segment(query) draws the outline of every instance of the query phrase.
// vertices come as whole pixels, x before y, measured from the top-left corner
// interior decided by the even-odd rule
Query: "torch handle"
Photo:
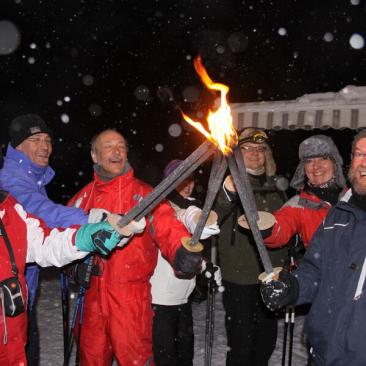
[[[273,267],[267,251],[264,244],[257,222],[258,214],[252,190],[250,184],[248,174],[246,170],[244,162],[240,152],[235,154],[235,153],[238,148],[234,149],[235,159],[232,155],[227,158],[228,160],[229,168],[234,180],[235,186],[246,215],[247,220],[251,229],[253,237],[255,241],[259,255],[265,271],[269,275],[273,274]],[[240,174],[238,166],[241,166]]]
[[[189,156],[167,177],[160,183],[144,198],[125,215],[119,220],[117,224],[119,227],[123,227],[133,220],[139,220],[151,211],[171,192],[208,158],[216,149],[216,148],[211,142],[207,141],[202,144]]]
[[[211,210],[212,206],[224,177],[227,167],[227,163],[225,158],[221,152],[217,151],[214,159],[209,180],[207,187],[208,190],[206,196],[200,219],[196,227],[191,239],[191,244],[195,245],[198,243],[207,220]]]

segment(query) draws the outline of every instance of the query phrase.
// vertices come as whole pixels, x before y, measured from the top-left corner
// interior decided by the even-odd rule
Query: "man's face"
[[[329,181],[334,175],[334,169],[335,171],[334,162],[328,157],[313,157],[315,158],[310,158],[306,160],[304,165],[305,173],[309,181],[313,185],[318,186],[323,184]]]
[[[101,167],[105,174],[109,177],[114,177],[120,175],[123,171],[125,167],[127,160],[127,145],[125,140],[122,135],[117,132],[112,130],[108,130],[100,134],[95,142],[95,149],[91,153],[93,161]]]
[[[353,156],[348,174],[348,177],[355,192],[360,195],[366,195],[366,138],[362,138],[355,144],[353,152]]]
[[[263,168],[265,163],[265,154],[266,146],[262,144],[256,144],[251,142],[247,142],[240,145],[241,152],[245,163],[246,168],[248,168],[254,170],[258,170]]]
[[[50,136],[46,133],[38,133],[29,137],[16,147],[16,149],[22,152],[29,157],[32,162],[40,166],[44,167],[48,166],[49,162],[49,158],[52,152],[52,140]]]

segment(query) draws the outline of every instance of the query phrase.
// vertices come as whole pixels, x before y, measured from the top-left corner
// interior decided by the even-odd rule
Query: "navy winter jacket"
[[[25,154],[20,151],[15,149],[9,143],[3,167],[0,171],[0,184],[1,188],[7,191],[20,202],[26,211],[39,217],[46,222],[49,227],[61,227],[65,228],[77,224],[83,224],[87,223],[87,216],[82,209],[69,207],[55,203],[48,198],[45,187],[52,179],[55,173],[51,167],[42,167],[33,163]],[[38,284],[38,278],[39,270],[36,265],[27,266],[26,277],[29,294],[29,305],[32,306]]]
[[[357,366],[366,365],[366,296],[364,283],[366,272],[366,212],[346,202],[341,202],[332,209],[314,236],[307,251],[302,264],[298,270],[294,272],[299,281],[300,287],[300,295],[297,304],[312,303],[311,309],[306,319],[304,330],[312,347],[317,365],[343,366],[348,365]]]

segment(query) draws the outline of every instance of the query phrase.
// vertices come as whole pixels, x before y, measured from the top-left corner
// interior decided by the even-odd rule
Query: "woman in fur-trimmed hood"
[[[274,213],[276,222],[269,237],[265,238],[265,243],[268,247],[273,248],[280,247],[287,244],[291,237],[296,234],[300,234],[305,247],[307,247],[314,233],[324,219],[332,205],[336,204],[342,191],[346,184],[342,169],[343,161],[334,142],[330,137],[323,135],[314,135],[304,140],[299,147],[299,163],[290,184],[292,188],[296,189],[300,192],[293,197],[279,210]]]

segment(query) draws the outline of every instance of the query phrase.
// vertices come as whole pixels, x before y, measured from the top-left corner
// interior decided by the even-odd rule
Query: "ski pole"
[[[293,343],[294,334],[295,318],[295,308],[292,306],[290,306],[291,311],[290,330],[289,349],[289,361],[288,365],[291,366],[292,364]]]
[[[285,366],[286,359],[287,343],[287,337],[289,321],[289,308],[287,305],[285,313],[284,326],[284,336],[283,340],[282,357],[282,366]]]
[[[205,343],[205,353],[204,362],[205,366],[211,366],[212,358],[213,347],[214,327],[215,303],[215,289],[214,282],[215,284],[214,275],[214,270],[213,263],[207,263],[206,269],[211,275],[208,281],[208,293],[206,311],[206,320]]]
[[[76,301],[73,316],[71,325],[68,339],[68,343],[66,353],[64,359],[64,366],[68,366],[71,357],[73,346],[75,336],[74,335],[75,327],[78,314],[79,316],[79,326],[78,333],[77,346],[79,346],[80,340],[80,335],[82,323],[83,308],[85,296],[86,288],[80,285],[78,297]],[[87,260],[87,267],[85,277],[85,281],[88,285],[90,282],[91,276],[94,258],[95,257],[91,256]],[[77,353],[76,362],[78,362],[79,350],[78,348]]]
[[[80,287],[78,297],[76,301],[72,320],[70,328],[68,340],[67,351],[64,358],[64,366],[68,366],[71,356],[73,348],[74,338],[74,334],[77,317],[79,313],[80,308],[82,304],[82,297],[83,299],[85,293],[85,289],[84,287]]]
[[[62,311],[63,327],[63,331],[64,353],[64,358],[67,352],[68,336],[69,314],[69,304],[68,300],[69,292],[69,282],[67,277],[65,273],[61,270],[60,274],[61,296]]]

